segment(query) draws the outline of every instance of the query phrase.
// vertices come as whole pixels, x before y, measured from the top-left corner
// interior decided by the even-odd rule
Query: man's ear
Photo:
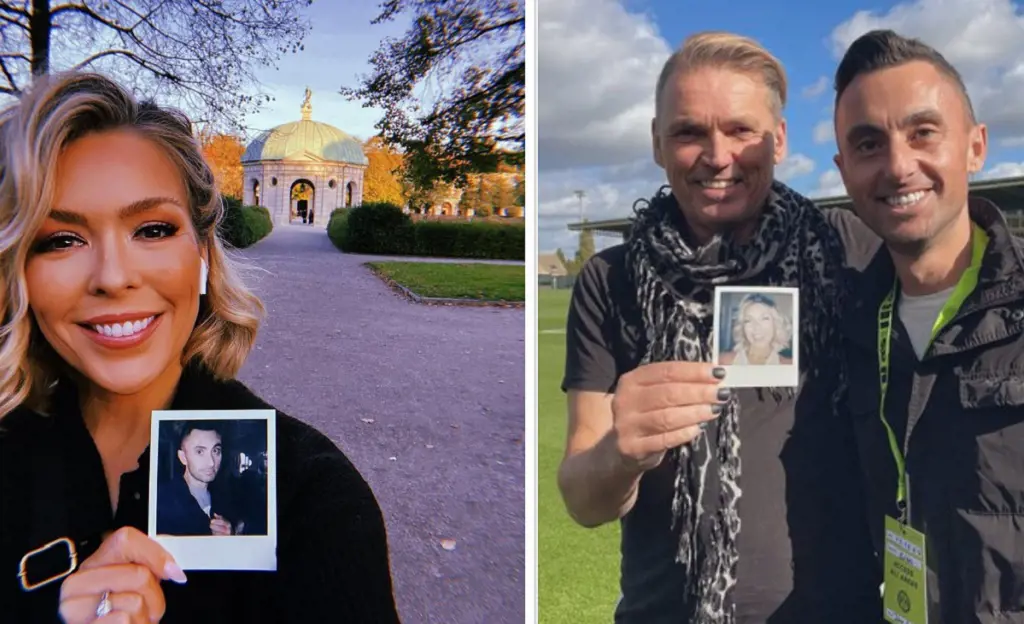
[[[983,169],[987,156],[987,127],[983,124],[978,123],[971,131],[969,139],[967,160],[968,170],[969,174],[977,174]]]
[[[652,150],[653,160],[659,167],[664,168],[663,156],[660,143],[657,121],[657,117],[651,119],[651,128]]]
[[[788,152],[788,147],[787,126],[786,121],[783,117],[780,121],[776,129],[773,133],[773,157],[775,166],[781,164],[785,159]]]
[[[183,451],[179,449],[177,452],[177,456],[180,462],[183,466],[187,465],[186,461],[186,457]]]

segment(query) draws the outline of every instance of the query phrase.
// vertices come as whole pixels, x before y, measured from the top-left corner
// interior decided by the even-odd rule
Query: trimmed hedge
[[[506,224],[490,222],[413,221],[397,205],[382,203],[369,203],[353,208],[335,210],[332,214],[327,228],[329,238],[343,252],[377,255],[401,255],[433,257],[520,260],[525,259],[525,226],[521,224]]]
[[[223,197],[224,209],[224,215],[219,227],[219,233],[222,239],[231,246],[239,249],[249,247],[270,234],[273,228],[271,217],[268,208],[260,206],[244,206],[238,198],[228,197]]]

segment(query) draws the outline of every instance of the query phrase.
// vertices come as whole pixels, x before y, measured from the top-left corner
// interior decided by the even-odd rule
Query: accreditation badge
[[[884,585],[883,605],[885,621],[894,624],[927,624],[926,576],[926,558],[925,535],[894,518],[887,516],[885,520]]]

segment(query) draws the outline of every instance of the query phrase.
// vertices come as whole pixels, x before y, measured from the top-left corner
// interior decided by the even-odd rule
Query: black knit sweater
[[[241,623],[398,623],[392,588],[385,526],[378,503],[365,480],[331,440],[298,420],[277,411],[278,565],[277,572],[187,572],[188,583],[180,586],[172,582],[161,583],[168,606],[162,624]],[[33,543],[33,497],[45,495],[67,511],[66,532],[77,543],[79,563],[96,551],[101,533],[128,525],[146,533],[148,516],[148,449],[141,459],[139,469],[122,477],[117,514],[112,513],[100,456],[82,420],[74,390],[65,382],[58,387],[52,418],[19,409],[0,421],[0,623],[9,624],[57,622],[59,582],[26,594],[18,584],[17,574],[20,557],[39,544]],[[204,370],[188,369],[182,379],[170,409],[273,409],[238,382],[217,382]],[[49,440],[60,457],[60,491],[38,485],[32,455],[40,440]]]

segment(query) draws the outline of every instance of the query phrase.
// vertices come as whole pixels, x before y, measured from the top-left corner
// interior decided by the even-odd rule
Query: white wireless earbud
[[[208,267],[206,261],[201,258],[200,285],[200,294],[203,295],[207,294],[208,271]]]

